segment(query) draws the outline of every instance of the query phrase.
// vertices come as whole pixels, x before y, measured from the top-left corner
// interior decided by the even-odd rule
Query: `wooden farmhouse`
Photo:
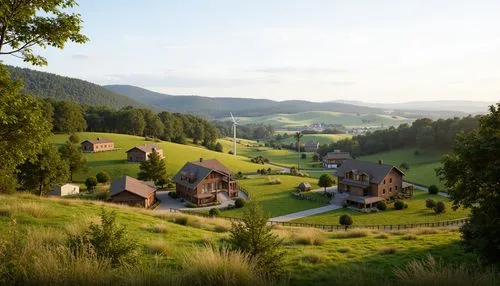
[[[201,159],[198,161],[186,163],[180,171],[175,176],[173,180],[176,184],[176,193],[187,201],[191,202],[199,206],[210,204],[216,202],[218,193],[224,192],[229,197],[238,197],[238,185],[231,172],[221,163],[217,159],[205,160]]]
[[[334,150],[334,152],[330,152],[325,155],[322,159],[322,163],[323,167],[328,168],[337,168],[342,165],[343,162],[352,158],[349,152],[343,152],[339,150]]]
[[[114,142],[110,140],[99,138],[95,139],[97,140],[86,140],[81,143],[82,148],[83,152],[96,152],[111,151],[115,149],[114,146]]]
[[[116,203],[125,204],[133,206],[139,205],[143,207],[148,208],[153,205],[156,201],[156,188],[152,182],[147,182],[138,180],[134,178],[128,176],[124,176],[120,178],[112,181],[110,190],[111,194],[111,201]]]
[[[346,200],[349,205],[353,205],[360,208],[366,208],[375,207],[377,202],[386,200],[396,195],[403,190],[403,179],[404,173],[393,165],[383,164],[381,161],[378,163],[354,160],[346,160],[337,171],[338,185],[338,191],[348,193],[349,195]]]
[[[126,152],[127,154],[127,160],[130,162],[142,162],[148,160],[148,156],[153,152],[157,152],[161,159],[162,158],[164,157],[163,153],[163,149],[159,148],[153,144],[148,144],[150,145],[144,145],[136,146]]]

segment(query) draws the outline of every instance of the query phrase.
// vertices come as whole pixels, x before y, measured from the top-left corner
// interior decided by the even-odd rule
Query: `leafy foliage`
[[[55,184],[63,183],[67,180],[69,173],[69,168],[67,162],[62,159],[57,149],[53,146],[47,144],[37,156],[36,160],[28,161],[18,167],[18,181],[22,189],[29,191],[32,191],[40,195],[47,194]]]
[[[246,203],[244,199],[242,198],[236,198],[235,201],[235,206],[236,208],[240,208],[244,207]]]
[[[96,177],[88,177],[87,179],[86,177],[85,184],[86,186],[88,191],[93,191],[97,185],[98,183]]]
[[[326,188],[333,186],[335,183],[335,178],[329,174],[322,174],[319,179],[318,182],[318,186],[323,187],[325,190],[326,193]]]
[[[379,201],[376,206],[378,210],[383,211],[387,209],[387,204],[383,201]]]
[[[438,214],[443,213],[445,211],[446,207],[446,206],[442,201],[438,201],[440,202],[437,202],[435,207],[434,208],[435,213]]]
[[[353,221],[352,217],[346,214],[345,214],[339,217],[339,224],[344,226],[346,231],[353,223]]]
[[[426,208],[433,209],[436,207],[436,201],[435,201],[432,199],[428,199],[424,202],[426,203]]]
[[[430,194],[431,194],[435,195],[439,193],[439,188],[435,185],[431,185],[430,187],[429,185],[428,192]]]
[[[64,145],[59,148],[59,150],[62,159],[67,161],[68,163],[70,175],[70,180],[73,181],[73,174],[84,168],[86,163],[86,159],[82,152],[80,145],[73,144],[68,140]]]
[[[221,212],[218,208],[211,208],[209,211],[209,215],[212,216],[220,216]]]
[[[234,222],[230,231],[230,235],[229,242],[233,249],[243,252],[249,255],[252,260],[256,262],[259,272],[263,273],[270,276],[278,276],[282,275],[284,271],[283,266],[284,251],[282,249],[282,240],[277,235],[273,234],[272,230],[268,223],[269,216],[263,214],[261,207],[255,202],[250,202],[244,212],[241,222]]]
[[[403,201],[399,200],[398,200],[394,203],[394,207],[396,210],[400,210],[404,209],[405,205],[405,203]]]
[[[155,151],[148,155],[148,160],[142,161],[139,167],[140,171],[138,174],[138,179],[141,180],[147,181],[151,180],[155,182],[155,184],[160,183],[160,180],[168,180],[168,177],[166,168],[166,164],[163,158],[161,158],[159,154]]]
[[[96,174],[96,178],[98,182],[99,183],[103,184],[108,182],[110,179],[110,175],[103,171],[101,171]]]

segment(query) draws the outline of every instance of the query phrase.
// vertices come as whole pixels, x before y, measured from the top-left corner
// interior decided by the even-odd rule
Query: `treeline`
[[[47,118],[51,118],[51,122],[53,127],[53,132],[64,133],[69,133],[86,131],[93,132],[105,132],[127,134],[161,139],[167,141],[184,144],[186,143],[186,138],[192,138],[194,144],[201,144],[212,150],[217,150],[216,141],[218,137],[217,129],[209,121],[193,115],[166,112],[156,113],[149,109],[143,108],[126,107],[121,109],[114,109],[106,107],[97,107],[81,105],[67,101],[57,101],[50,99],[43,99],[42,105]]]
[[[255,139],[265,139],[271,137],[275,131],[274,127],[270,125],[260,124],[247,124],[243,125],[237,125],[237,136],[238,138],[254,140]],[[218,131],[220,136],[227,137],[225,136],[233,137],[233,126],[232,122],[226,121],[213,121],[213,124]]]
[[[337,149],[350,152],[354,156],[363,156],[405,147],[414,147],[425,150],[430,148],[448,150],[452,148],[456,135],[461,132],[468,133],[478,126],[480,116],[469,116],[461,118],[440,119],[435,121],[427,118],[418,119],[411,124],[403,124],[396,128],[392,127],[384,130],[379,130],[362,135],[355,136],[350,139],[344,139],[328,145],[321,145],[318,152],[322,157],[327,153]]]

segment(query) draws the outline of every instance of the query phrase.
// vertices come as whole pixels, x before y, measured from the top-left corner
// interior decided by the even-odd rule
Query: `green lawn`
[[[298,177],[294,176],[278,175],[280,176],[270,176],[279,178],[282,183],[278,185],[268,185],[268,176],[249,179],[239,181],[240,186],[248,190],[252,199],[255,199],[261,202],[263,209],[274,217],[322,206],[323,204],[316,202],[295,199],[291,194],[291,192],[295,191],[300,182],[310,182],[313,189],[314,188],[318,188],[316,179]],[[240,209],[236,209],[223,211],[223,215],[237,217],[241,216],[244,208]]]
[[[86,153],[87,161],[87,170],[75,174],[74,178],[76,182],[83,182],[86,177],[93,175],[100,171],[107,171],[113,179],[123,175],[136,176],[139,170],[139,163],[130,163],[126,161],[126,151],[135,146],[146,144],[155,144],[163,148],[167,164],[167,171],[172,177],[187,161],[195,161],[202,157],[206,159],[217,159],[227,166],[231,171],[235,172],[252,173],[262,166],[252,163],[248,158],[241,156],[236,157],[228,154],[211,151],[204,148],[167,142],[158,142],[147,141],[142,137],[119,134],[105,133],[93,133],[87,132],[83,133],[78,133],[80,140],[90,139],[94,139],[98,137],[113,140],[116,148],[120,148],[120,150],[106,152],[92,153]],[[51,137],[50,142],[54,144],[63,144],[67,139],[68,135],[55,135]]]
[[[406,173],[405,179],[417,183],[429,186],[429,185],[434,184],[443,189],[443,184],[440,182],[435,173],[435,169],[441,166],[440,159],[443,154],[442,152],[434,151],[420,151],[420,155],[414,155],[415,149],[410,148],[406,149],[402,149],[385,152],[357,158],[356,159],[376,162],[381,159],[386,163],[398,166],[405,161],[411,167]]]
[[[348,238],[338,238],[346,232],[323,233],[315,230],[304,230],[281,228],[276,230],[280,236],[286,235],[285,255],[286,269],[289,273],[289,285],[398,285],[394,273],[394,267],[402,267],[414,259],[424,259],[430,254],[439,261],[447,265],[458,263],[473,266],[477,263],[477,258],[471,253],[465,253],[460,246],[460,234],[453,230],[438,230],[434,233],[423,234],[415,231],[411,240],[405,239],[404,233],[389,233],[383,236],[376,232],[364,232],[362,236]],[[183,226],[170,222],[169,215],[165,214],[160,218],[159,213],[132,208],[115,206],[99,203],[64,199],[60,200],[51,200],[30,196],[0,196],[0,244],[5,237],[5,234],[13,229],[28,228],[40,243],[52,247],[58,244],[65,245],[68,230],[98,219],[98,215],[102,208],[116,211],[118,223],[126,227],[130,238],[136,240],[139,246],[139,254],[136,265],[146,268],[179,271],[180,260],[208,242],[219,247],[228,235],[227,231],[219,233],[207,226],[214,224],[222,224],[211,220],[189,217],[190,224]],[[304,235],[312,233],[325,239],[321,245],[303,245],[290,238],[290,234],[299,231]],[[153,242],[166,248],[168,254],[152,254],[147,250]],[[151,226],[163,226],[164,232],[151,232]],[[393,249],[392,254],[382,254],[385,249]],[[115,271],[131,271],[118,267]],[[162,278],[160,271],[154,278]],[[138,277],[143,274],[135,272]],[[229,227],[229,221],[224,224]],[[13,208],[17,211],[9,212]]]
[[[395,210],[393,204],[388,206],[387,210],[376,213],[363,213],[355,210],[347,209],[341,209],[296,220],[294,222],[326,224],[333,224],[337,225],[339,222],[339,217],[344,214],[348,214],[352,216],[355,225],[399,224],[403,224],[420,223],[440,221],[467,217],[470,213],[469,210],[458,209],[457,211],[453,211],[450,203],[448,199],[437,195],[430,195],[422,191],[415,191],[414,197],[405,201],[408,205],[408,208],[403,210]],[[443,201],[446,205],[446,212],[441,214],[435,214],[432,210],[425,208],[425,199],[431,198],[437,201]]]

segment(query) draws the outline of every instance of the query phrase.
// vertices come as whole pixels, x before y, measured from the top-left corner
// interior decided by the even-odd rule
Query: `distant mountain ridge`
[[[405,110],[410,109],[414,109],[432,111],[455,111],[467,113],[486,113],[489,105],[495,104],[495,102],[481,101],[459,100],[447,100],[425,101],[412,101],[400,103],[370,103],[359,101],[339,100],[335,100],[331,102],[351,104],[376,108],[391,109]]]
[[[11,74],[11,77],[16,79],[19,78],[23,80],[24,84],[24,91],[38,97],[45,98],[52,98],[58,100],[66,100],[92,106],[106,106],[112,108],[119,108],[127,106],[131,106],[138,107],[143,105],[128,97],[111,91],[99,85],[88,82],[83,80],[56,75],[51,73],[37,71],[29,69],[10,66],[7,66]]]

